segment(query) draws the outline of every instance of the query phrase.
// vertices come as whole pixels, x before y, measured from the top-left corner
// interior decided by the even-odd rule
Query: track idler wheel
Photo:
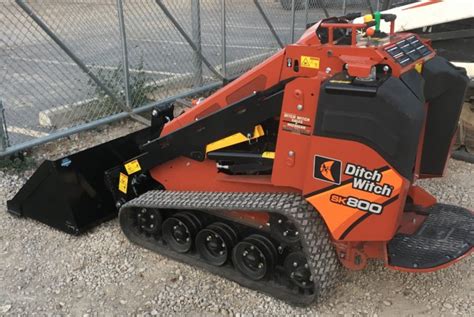
[[[284,242],[288,244],[293,244],[299,242],[300,239],[298,230],[292,222],[285,217],[281,215],[271,215],[269,223],[270,223],[271,233],[279,240]]]
[[[160,212],[158,209],[140,208],[136,215],[137,225],[140,230],[148,234],[155,236],[159,234],[161,230],[162,222],[162,217]]]
[[[285,271],[288,275],[291,282],[297,286],[304,289],[312,289],[314,285],[313,284],[313,278],[311,273],[305,256],[303,252],[298,251],[289,254],[284,261],[284,265]]]
[[[237,233],[229,225],[220,222],[216,222],[201,230],[196,237],[196,247],[202,258],[208,263],[217,266],[223,265],[228,259],[232,249],[237,242]]]
[[[276,263],[277,251],[274,245],[269,239],[261,235],[255,234],[246,238],[234,247],[232,255],[232,260],[235,268],[248,278],[256,281],[264,278],[271,274]]]
[[[181,253],[185,253],[191,250],[195,236],[202,226],[202,224],[197,216],[191,213],[187,212],[178,213],[166,219],[163,223],[162,229],[163,235],[163,239],[171,249],[177,252]]]

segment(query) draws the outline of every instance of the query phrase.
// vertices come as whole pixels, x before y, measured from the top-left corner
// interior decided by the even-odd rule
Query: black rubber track
[[[128,202],[120,209],[119,218],[122,229],[124,233],[130,241],[146,248],[174,259],[191,265],[203,268],[213,273],[234,281],[246,287],[263,292],[296,305],[309,305],[331,288],[336,279],[340,266],[337,256],[328,234],[326,226],[317,212],[302,196],[291,193],[249,193],[227,192],[198,192],[176,191],[150,191],[135,199]],[[179,254],[170,250],[156,239],[148,238],[138,234],[130,225],[130,217],[136,208],[144,208],[164,209],[214,211],[239,210],[245,211],[278,213],[287,217],[293,221],[300,234],[302,247],[314,278],[314,292],[305,296],[272,280],[260,281],[251,281],[230,266],[216,267],[208,264],[201,260],[198,254]]]

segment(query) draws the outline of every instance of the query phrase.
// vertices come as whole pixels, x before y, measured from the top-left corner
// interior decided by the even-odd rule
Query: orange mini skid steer
[[[118,214],[123,233],[134,243],[183,262],[203,268],[242,284],[296,304],[309,304],[331,286],[341,264],[350,269],[363,269],[369,259],[382,259],[389,268],[423,273],[446,267],[472,252],[474,229],[473,213],[465,208],[437,203],[435,198],[413,183],[420,178],[439,177],[443,175],[455,132],[468,80],[464,72],[436,54],[427,42],[413,34],[393,32],[394,14],[377,15],[376,19],[360,24],[351,23],[355,15],[324,20],[309,27],[297,43],[290,45],[174,119],[172,105],[153,109],[151,127],[55,161],[45,161],[7,206],[11,213],[36,219],[75,235]],[[380,18],[392,23],[392,32],[386,34],[377,29]]]

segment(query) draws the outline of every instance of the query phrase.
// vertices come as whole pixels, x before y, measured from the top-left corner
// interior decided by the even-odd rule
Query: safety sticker
[[[129,175],[133,174],[141,170],[141,167],[138,161],[136,159],[132,161],[127,163],[124,165],[126,170],[128,174]]]
[[[350,80],[331,80],[328,82],[332,83],[339,84],[350,84],[353,82]]]
[[[275,152],[267,151],[262,153],[262,158],[273,159],[275,159]]]
[[[123,173],[120,173],[119,179],[118,190],[125,194],[127,193],[128,185],[128,176]]]
[[[421,74],[423,69],[423,63],[417,63],[415,66],[415,70],[419,73]]]
[[[309,117],[297,115],[295,114],[284,112],[283,117],[283,124],[282,129],[286,131],[307,135],[311,135],[312,131],[312,127],[311,120]]]
[[[301,56],[301,67],[309,68],[314,69],[319,69],[320,65],[320,59],[316,57],[308,56]]]

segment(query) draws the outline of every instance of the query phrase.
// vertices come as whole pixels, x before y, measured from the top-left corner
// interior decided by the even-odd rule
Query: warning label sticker
[[[129,175],[130,175],[137,172],[141,170],[141,167],[138,161],[136,159],[132,161],[126,164],[125,163],[125,168],[128,174]]]
[[[118,190],[125,194],[127,193],[128,185],[128,176],[123,173],[120,173],[119,179]]]
[[[320,65],[320,59],[316,57],[308,56],[301,56],[301,67],[309,68],[314,69],[319,69]]]
[[[312,130],[311,119],[307,117],[285,112],[283,115],[283,130],[301,134],[310,135]]]

